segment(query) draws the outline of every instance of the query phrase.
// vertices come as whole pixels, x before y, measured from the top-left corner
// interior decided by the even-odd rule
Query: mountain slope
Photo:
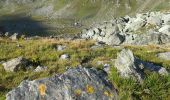
[[[47,0],[1,0],[0,3],[0,26],[4,26],[6,30],[11,32],[28,33],[45,33],[43,34],[49,33],[53,34],[60,33],[75,33],[82,29],[78,27],[74,27],[74,22],[78,22],[84,25],[84,27],[91,25],[93,23],[99,22],[112,19],[114,17],[122,16],[127,15],[133,15],[138,12],[157,11],[165,11],[169,10],[170,6],[169,7],[170,1],[170,0]],[[23,26],[21,22],[23,21],[21,19],[18,23],[16,20],[20,18],[26,19],[25,18],[26,16],[27,23],[34,22],[40,26],[35,29],[34,25],[30,26],[27,30],[27,25],[25,29],[24,30],[21,26],[22,32],[21,30],[17,30],[15,27],[10,25],[9,22],[13,21],[15,25],[16,24],[20,24],[18,25]],[[39,31],[42,30],[43,28],[43,31]]]

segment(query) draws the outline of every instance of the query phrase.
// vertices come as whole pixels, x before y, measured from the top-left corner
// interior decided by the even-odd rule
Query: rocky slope
[[[169,0],[47,0],[1,0],[0,3],[0,99],[13,100],[59,100],[91,100],[95,99],[108,100],[159,100],[170,99],[169,95],[170,87],[170,79],[169,75],[170,63],[170,21]],[[49,36],[47,37],[40,37],[42,36]]]
[[[107,21],[100,24],[96,24],[92,26],[92,28],[83,30],[82,33],[81,37],[87,39],[93,39],[99,42],[102,42],[109,45],[119,45],[124,44],[135,45],[139,45],[158,44],[169,44],[170,42],[170,14],[169,12],[165,13],[157,12],[150,12],[152,13],[137,14],[136,17],[131,17],[127,16],[119,18],[117,18],[107,22]]]

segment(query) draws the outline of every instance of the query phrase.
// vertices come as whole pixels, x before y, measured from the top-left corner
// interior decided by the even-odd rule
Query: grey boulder
[[[20,70],[27,69],[30,63],[28,60],[22,57],[17,57],[19,58],[15,58],[3,63],[2,65],[3,65],[5,70],[11,72],[19,71]]]
[[[163,22],[164,20],[164,24],[169,25],[170,25],[170,13],[166,13],[168,14],[164,14],[162,17]]]
[[[121,25],[116,25],[115,21],[114,23],[110,22],[105,22],[102,24],[96,25],[96,26],[91,28],[88,30],[83,30],[82,32],[82,36],[80,37],[87,39],[91,39],[95,40],[99,42],[102,42],[108,45],[119,45],[124,42],[125,38],[124,33],[122,33],[120,26]]]
[[[132,78],[141,82],[143,80],[144,76],[144,70],[148,70],[152,72],[156,72],[161,75],[169,75],[168,71],[164,68],[160,66],[154,64],[150,62],[146,62],[141,60],[138,58],[134,56],[132,51],[128,49],[123,49],[118,55],[118,56],[115,62],[115,66],[122,77],[127,78]]]
[[[19,34],[18,33],[14,33],[14,34],[10,36],[10,39],[15,41],[16,40],[20,39],[19,38]]]
[[[165,52],[163,53],[159,53],[157,54],[158,58],[165,60],[170,60],[170,52]]]
[[[155,32],[153,33],[149,33],[137,35],[135,37],[131,43],[131,44],[136,45],[141,45],[156,44],[163,44],[170,43],[170,36],[169,36],[166,34],[164,34]],[[129,39],[128,41],[130,41]]]
[[[140,18],[135,18],[137,19],[132,19],[134,20],[130,21],[126,24],[125,30],[134,31],[136,31],[141,28],[146,24],[146,21],[144,19]]]
[[[159,33],[160,32],[164,34],[170,35],[170,25],[165,25],[159,29]]]
[[[161,17],[159,16],[152,16],[148,18],[147,21],[148,24],[160,26],[162,23]]]
[[[143,79],[143,72],[142,72],[140,67],[138,66],[136,66],[135,58],[132,51],[128,49],[123,49],[118,55],[116,60],[115,61],[115,66],[122,77],[127,78],[131,78],[136,79],[140,81],[144,80]]]
[[[93,68],[87,68],[77,67],[79,68],[71,69],[60,75],[56,75],[52,77],[48,78],[41,79],[37,80],[30,81],[26,80],[21,83],[17,88],[15,88],[9,92],[8,92],[6,96],[6,100],[115,100],[119,99],[117,97],[118,95],[116,89],[108,82],[106,76],[108,75],[107,74],[101,71],[99,71]]]

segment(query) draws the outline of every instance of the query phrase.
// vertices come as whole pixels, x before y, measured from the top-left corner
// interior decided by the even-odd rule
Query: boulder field
[[[88,29],[84,29],[81,33],[82,33],[81,37],[85,39],[93,39],[99,42],[102,42],[108,45],[116,45],[127,44],[138,45],[157,44],[165,44],[170,43],[170,13],[152,12],[149,13],[137,14],[136,17],[125,16],[125,17],[118,18],[98,24],[93,25],[92,27]]]

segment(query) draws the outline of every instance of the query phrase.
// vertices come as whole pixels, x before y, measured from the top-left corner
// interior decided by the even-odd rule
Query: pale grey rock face
[[[56,75],[49,78],[39,79],[40,80],[27,81],[29,80],[24,81],[16,88],[15,88],[8,93],[7,92],[6,99],[7,100],[118,100],[117,96],[118,96],[116,89],[108,82],[106,76],[107,76],[106,73],[105,73],[101,71],[97,71],[96,69],[92,68],[87,68],[77,67],[79,68],[71,69],[70,69],[61,75]]]
[[[169,75],[169,73],[165,68],[161,67],[158,71],[159,74],[162,75]]]
[[[115,62],[115,66],[119,72],[122,77],[128,78],[132,77],[130,78],[134,78],[140,81],[143,79],[142,73],[143,74],[140,70],[141,70],[138,65],[137,67],[135,64],[135,58],[131,50],[127,49],[123,49],[118,55],[118,56]]]
[[[162,19],[164,22],[164,24],[169,25],[170,25],[170,13],[166,14],[165,13],[162,17]]]
[[[162,44],[160,43],[161,41],[159,39],[159,34],[155,33],[150,33],[152,34],[142,34],[135,37],[133,42],[131,44],[139,45],[143,45],[154,44]]]
[[[163,53],[159,53],[157,54],[158,58],[165,60],[170,60],[170,52],[165,52]]]
[[[124,28],[129,30],[132,31],[136,31],[141,28],[146,24],[146,21],[144,19],[140,18],[137,18],[135,19],[131,22],[127,23],[126,27]]]
[[[145,69],[156,72],[161,75],[169,75],[169,73],[166,69],[162,67],[149,62],[145,62],[141,60],[134,56],[132,51],[128,49],[123,49],[118,55],[117,59],[115,61],[115,66],[122,77],[127,78],[132,78],[141,82],[142,81],[144,77],[144,73],[143,70]]]
[[[162,25],[162,21],[160,16],[152,16],[147,19],[147,23],[153,25],[158,25],[158,26]]]
[[[131,34],[126,34],[124,43],[122,44],[130,44],[134,43],[136,38],[136,37],[139,35],[135,34],[129,33]]]
[[[18,33],[15,33],[9,37],[11,38],[9,39],[14,40],[18,40],[19,38],[19,37]]]
[[[82,38],[91,39],[101,42],[104,42],[105,44],[112,45],[120,45],[125,39],[125,37],[123,33],[122,34],[120,30],[124,30],[123,29],[119,29],[120,26],[118,26],[115,24],[110,22],[106,22],[102,24],[90,29],[85,31],[85,30],[82,31],[83,35],[82,33]]]
[[[170,36],[165,34],[159,33],[155,33],[157,32],[153,33],[149,33],[137,35],[129,35],[132,36],[136,36],[132,39],[134,40],[130,40],[133,38],[128,37],[130,38],[126,38],[129,39],[125,42],[126,44],[130,43],[128,44],[139,45],[145,45],[154,44],[152,45],[157,44],[165,44],[170,43]]]
[[[123,44],[134,45],[139,45],[158,44],[163,44],[170,43],[170,15],[169,13],[153,12],[149,12],[151,13],[137,14],[136,17],[132,17],[126,16],[122,18],[117,18],[110,21],[104,22],[101,24],[99,24],[95,25],[88,30],[82,32],[82,38],[88,39],[92,39],[94,40],[103,42],[108,45],[119,45]],[[135,34],[139,32],[140,34]],[[152,32],[149,31],[152,30]]]
[[[13,72],[17,71],[21,69],[27,69],[29,64],[29,61],[26,59],[22,57],[17,57],[19,58],[15,58],[3,63],[2,65],[3,65],[5,70],[8,71]]]
[[[166,25],[162,26],[159,30],[159,32],[163,33],[164,34],[170,35],[170,25]]]

